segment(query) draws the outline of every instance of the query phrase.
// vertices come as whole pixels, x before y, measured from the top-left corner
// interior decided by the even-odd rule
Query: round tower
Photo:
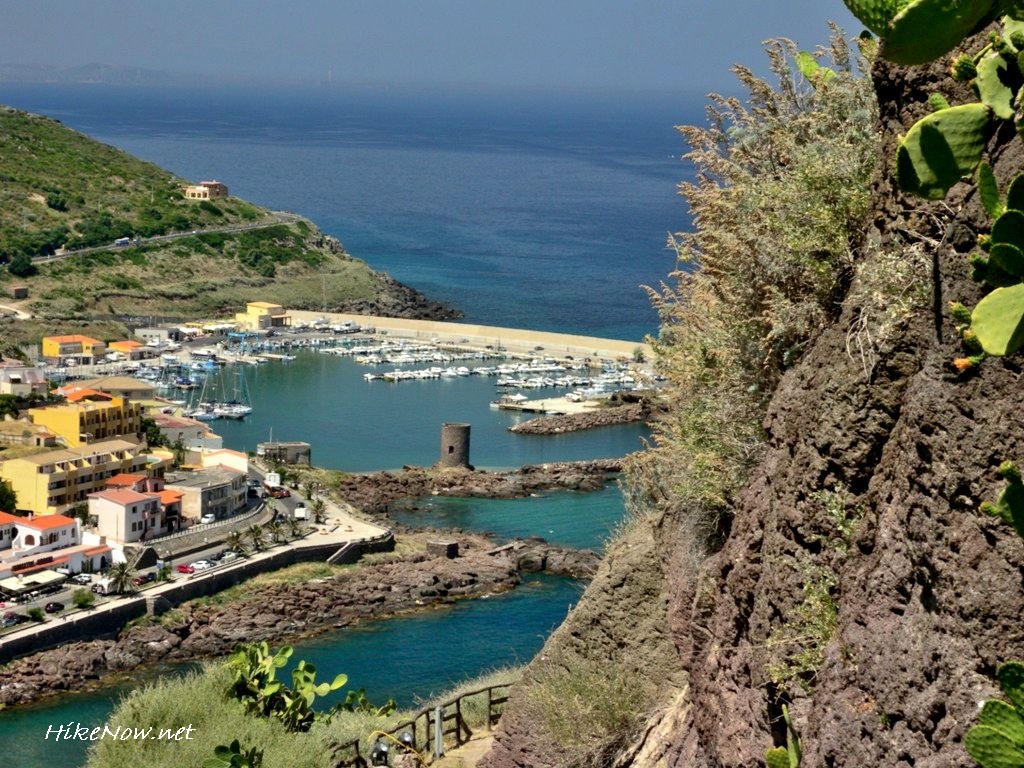
[[[442,468],[472,468],[469,463],[470,439],[470,423],[443,423],[441,431],[441,456],[437,465]]]

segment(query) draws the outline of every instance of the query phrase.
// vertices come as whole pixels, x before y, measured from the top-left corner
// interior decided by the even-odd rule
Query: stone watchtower
[[[443,423],[441,431],[441,456],[436,466],[443,468],[462,468],[473,469],[469,463],[470,441],[470,423]]]

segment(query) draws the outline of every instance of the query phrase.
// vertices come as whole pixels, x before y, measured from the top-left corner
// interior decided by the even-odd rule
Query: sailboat
[[[213,404],[212,408],[215,418],[241,419],[253,412],[244,377],[241,370],[234,370],[234,386],[231,400],[224,400]]]

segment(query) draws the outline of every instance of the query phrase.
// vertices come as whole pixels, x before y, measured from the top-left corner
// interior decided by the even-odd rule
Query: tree
[[[284,537],[285,527],[280,521],[273,519],[263,527],[269,535],[272,542],[277,543]]]
[[[182,466],[185,460],[186,447],[180,437],[172,444],[173,456],[173,466],[177,468]]]
[[[248,528],[247,533],[249,539],[254,549],[258,551],[264,547],[266,542],[266,533],[261,525],[253,525]]]
[[[137,577],[138,573],[134,562],[118,562],[111,567],[108,573],[108,591],[118,594],[134,593],[136,588],[132,580]]]
[[[141,425],[146,441],[150,448],[157,447],[164,447],[168,445],[167,439],[153,419],[149,417],[142,417]]]
[[[235,530],[230,532],[227,536],[225,542],[231,551],[241,554],[245,552],[245,535],[240,531]]]
[[[293,518],[288,521],[290,535],[294,538],[298,538],[302,534],[303,528],[302,523],[297,519]]]
[[[317,524],[323,524],[326,520],[326,505],[323,499],[319,498],[316,498],[309,502],[314,515],[314,522]]]
[[[23,253],[15,256],[10,262],[7,267],[8,271],[13,275],[20,277],[29,277],[36,274],[38,270],[32,262],[31,257]]]
[[[0,479],[0,511],[4,511],[12,514],[17,508],[17,501],[16,494],[9,481]]]
[[[86,609],[92,607],[96,600],[94,593],[87,589],[82,588],[77,590],[73,593],[72,600],[75,606],[81,609]]]

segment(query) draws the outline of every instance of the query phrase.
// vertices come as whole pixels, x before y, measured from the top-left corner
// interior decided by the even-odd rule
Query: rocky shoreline
[[[374,271],[372,277],[376,286],[376,293],[373,298],[352,300],[330,308],[330,312],[336,312],[411,319],[443,321],[459,319],[465,316],[463,312],[446,304],[432,300],[420,292],[396,280],[388,273]],[[296,308],[319,309],[319,306],[303,307],[296,305]]]
[[[508,428],[508,431],[518,434],[539,435],[561,434],[608,426],[644,421],[649,418],[651,411],[649,404],[642,402],[595,409],[575,414],[553,415],[534,418]]]
[[[589,461],[548,463],[540,465],[525,465],[518,470],[495,471],[406,467],[396,472],[380,472],[356,475],[338,474],[335,488],[338,495],[356,508],[371,513],[387,513],[390,504],[400,499],[435,495],[482,498],[521,498],[537,492],[555,489],[583,491],[596,491],[603,487],[611,477],[621,471],[623,459],[601,459]]]
[[[156,662],[180,662],[226,655],[239,643],[264,640],[276,643],[341,627],[366,619],[376,619],[515,588],[524,572],[542,571],[582,577],[593,576],[599,559],[595,553],[561,549],[536,538],[498,548],[481,536],[438,534],[459,544],[459,557],[451,558],[416,554],[363,565],[328,578],[296,585],[273,584],[260,587],[242,600],[221,605],[198,602],[187,603],[157,619],[122,630],[116,638],[78,642],[18,659],[0,670],[0,705],[27,704],[50,695],[100,686],[107,679]]]

